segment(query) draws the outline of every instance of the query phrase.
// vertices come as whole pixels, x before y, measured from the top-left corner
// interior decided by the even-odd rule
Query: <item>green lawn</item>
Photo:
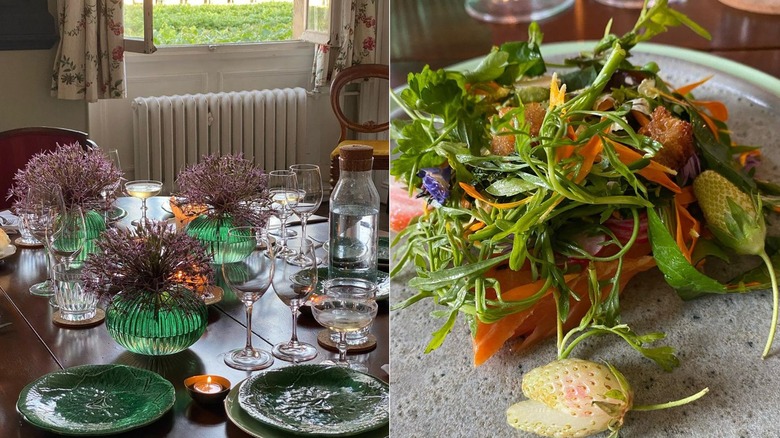
[[[292,38],[293,2],[263,2],[263,3],[235,5],[154,5],[154,42],[156,46],[175,45],[233,43],[288,40]],[[129,37],[143,37],[143,6],[139,4],[124,4],[125,35]]]

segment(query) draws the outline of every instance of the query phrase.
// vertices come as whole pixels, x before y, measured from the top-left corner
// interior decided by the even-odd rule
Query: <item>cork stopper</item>
[[[371,146],[355,144],[353,145],[347,145],[339,147],[340,166],[340,170],[345,171],[367,171],[372,169],[373,159],[373,149]]]

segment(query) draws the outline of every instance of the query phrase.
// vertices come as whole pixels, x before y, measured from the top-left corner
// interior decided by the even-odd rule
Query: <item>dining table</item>
[[[708,387],[708,393],[695,402],[672,409],[642,412],[630,411],[625,417],[620,437],[780,437],[780,344],[776,338],[769,356],[761,358],[773,310],[770,290],[743,294],[709,295],[688,301],[681,299],[656,268],[633,277],[620,297],[621,321],[639,333],[664,332],[667,337],[657,343],[673,347],[681,363],[668,373],[614,337],[592,337],[574,349],[571,356],[615,365],[632,385],[634,405],[648,405],[684,398]],[[393,361],[390,436],[439,436],[480,438],[537,436],[513,429],[507,422],[507,407],[526,399],[521,386],[527,372],[557,359],[555,339],[544,340],[526,350],[518,351],[521,340],[507,342],[501,351],[481,365],[475,367],[472,343],[473,327],[461,313],[438,348],[430,348],[431,339],[441,334],[450,309],[424,298],[403,309],[397,306],[419,292],[408,285],[416,275],[412,267],[394,268],[390,318],[393,331],[390,348]],[[754,13],[713,0],[670,0],[668,4],[712,33],[708,41],[684,27],[674,27],[631,52],[639,65],[658,59],[659,74],[678,86],[712,76],[710,80],[694,91],[695,98],[723,100],[729,110],[729,127],[736,143],[762,146],[763,161],[756,174],[775,182],[780,181],[777,121],[780,117],[780,15]],[[497,24],[476,20],[467,13],[463,0],[394,0],[391,4],[391,85],[397,94],[402,91],[410,74],[421,72],[426,65],[432,69],[473,70],[491,48],[510,41],[527,41],[529,23]],[[596,0],[575,0],[570,8],[537,23],[543,35],[542,54],[555,62],[589,49],[601,38],[611,19],[611,31],[619,36],[633,28],[640,10],[610,6]],[[726,264],[710,263],[707,271],[726,279],[740,266],[757,266],[758,260],[737,258]],[[391,118],[402,119],[406,116],[398,105],[391,106]],[[778,234],[776,216],[770,216],[770,234]]]
[[[247,336],[245,311],[243,305],[228,289],[220,301],[208,306],[208,324],[202,337],[189,348],[176,354],[161,356],[146,356],[127,351],[112,339],[103,324],[86,328],[63,327],[52,322],[53,309],[48,298],[29,294],[28,287],[47,278],[46,255],[42,248],[18,247],[16,252],[0,261],[0,422],[0,436],[24,438],[54,436],[48,432],[29,424],[16,410],[17,399],[25,386],[49,373],[82,365],[122,364],[155,372],[170,382],[176,391],[174,407],[151,424],[115,436],[132,437],[239,437],[250,436],[228,419],[223,404],[200,404],[190,397],[184,383],[188,377],[206,374],[217,375],[228,379],[233,387],[257,372],[240,371],[226,366],[223,356],[231,349],[243,347]],[[269,351],[276,344],[289,341],[291,333],[291,310],[269,289],[254,305],[252,330],[254,346]],[[366,365],[368,373],[383,381],[388,381],[388,362],[389,322],[387,300],[379,300],[379,311],[370,330],[377,340],[375,349],[349,354],[349,359]],[[318,342],[318,335],[323,329],[307,311],[302,311],[298,320],[297,333],[300,340],[316,346],[319,354],[310,364],[337,358],[337,352],[322,347]],[[140,199],[122,196],[116,202],[117,211],[127,214],[110,226],[129,226],[132,221],[140,218]],[[329,231],[327,218],[314,215],[309,219],[307,234],[318,243],[318,255],[327,259],[321,244],[327,240]],[[148,199],[148,218],[155,220],[171,220],[169,198],[164,195]],[[291,366],[288,362],[276,359],[269,370]],[[300,233],[300,224],[293,222],[289,229]]]

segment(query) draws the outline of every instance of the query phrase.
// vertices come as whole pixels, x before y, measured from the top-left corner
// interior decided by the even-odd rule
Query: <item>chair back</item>
[[[347,134],[349,130],[362,133],[376,133],[388,130],[389,124],[389,120],[382,123],[374,121],[359,122],[351,119],[343,112],[341,95],[346,85],[354,81],[375,78],[389,80],[389,66],[384,64],[357,64],[340,71],[333,80],[330,87],[330,95],[331,105],[336,117],[341,125],[341,134],[339,142],[343,141],[347,139]]]
[[[8,193],[13,183],[13,178],[17,171],[24,168],[31,157],[40,152],[55,150],[58,144],[69,144],[77,141],[85,148],[97,147],[93,141],[88,139],[88,133],[70,129],[51,127],[27,127],[0,132],[0,172],[0,210],[5,210],[12,206],[14,199],[8,199]]]

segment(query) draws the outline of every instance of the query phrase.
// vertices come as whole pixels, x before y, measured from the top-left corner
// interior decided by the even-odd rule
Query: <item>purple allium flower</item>
[[[241,154],[220,156],[214,155],[205,156],[201,162],[187,167],[177,176],[176,183],[179,191],[178,195],[184,198],[191,204],[207,205],[207,215],[218,217],[231,215],[236,225],[256,225],[261,226],[266,223],[269,216],[270,198],[267,188],[267,174],[250,161],[243,158]]]
[[[72,144],[58,145],[56,150],[43,152],[35,155],[30,159],[24,169],[17,171],[14,177],[14,183],[7,196],[16,198],[15,203],[38,202],[42,197],[50,196],[54,187],[60,186],[64,201],[68,205],[77,205],[98,210],[109,209],[116,196],[115,191],[109,190],[105,191],[105,187],[116,186],[123,174],[99,148],[85,149],[77,142]],[[30,195],[35,199],[27,199]],[[102,198],[105,192],[107,198]]]
[[[443,168],[423,168],[417,175],[422,178],[422,186],[423,192],[431,196],[434,200],[440,204],[444,204],[449,196],[450,184],[451,168],[447,166]]]
[[[148,225],[139,225],[134,229],[112,228],[103,233],[97,242],[98,250],[87,257],[82,272],[85,290],[110,296],[120,291],[128,297],[143,295],[154,301],[157,309],[164,308],[166,303],[173,302],[165,297],[186,293],[181,287],[195,291],[200,286],[213,283],[213,270],[209,258],[201,244],[194,238],[184,233],[178,233],[169,227],[167,223],[151,221]]]

